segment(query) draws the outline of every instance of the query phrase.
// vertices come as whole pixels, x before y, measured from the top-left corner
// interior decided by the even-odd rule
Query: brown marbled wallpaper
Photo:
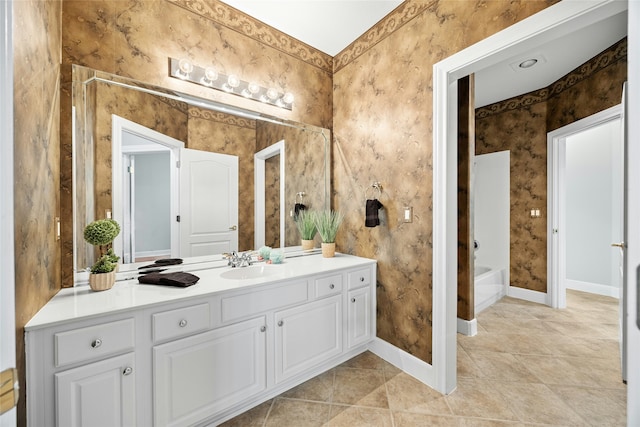
[[[282,140],[285,140],[285,173],[286,177],[285,186],[285,246],[297,246],[301,245],[299,233],[291,214],[296,202],[302,202],[308,209],[323,210],[324,206],[325,173],[326,169],[325,158],[326,139],[323,135],[315,131],[305,130],[275,125],[267,122],[258,122],[257,127],[257,143],[256,152]],[[316,235],[316,247],[320,247],[320,238]],[[301,192],[305,193],[301,201],[296,194]],[[325,136],[330,139],[330,134]]]
[[[277,248],[281,246],[280,231],[280,170],[281,155],[277,155],[270,158],[265,161],[265,245],[273,248]]]
[[[457,308],[457,317],[466,320],[471,320],[475,318],[474,295],[474,225],[473,162],[473,157],[475,153],[474,76],[470,75],[458,80],[458,268],[457,273],[458,285]]]
[[[476,155],[505,150],[511,150],[510,269],[511,285],[541,292],[547,292],[547,133],[556,129],[620,103],[623,83],[626,79],[626,37],[545,88],[480,108],[476,110]],[[531,218],[529,212],[533,207],[541,210],[541,218]]]
[[[556,1],[418,1],[408,0],[336,57],[334,79],[334,133],[332,169],[332,205],[346,214],[345,221],[337,237],[338,251],[378,259],[377,333],[379,337],[427,362],[431,363],[432,329],[432,71],[433,64],[488,36],[549,6]],[[381,227],[364,228],[365,189],[378,180],[385,188],[380,200],[384,205]],[[402,223],[401,218],[402,206],[413,206],[414,218],[413,223]]]
[[[60,242],[56,237],[56,219],[59,215],[59,195],[60,175],[59,167],[60,147],[59,143],[61,36],[61,13],[62,3],[58,1],[21,1],[13,3],[14,93],[14,195],[15,269],[16,357],[21,387],[18,405],[18,426],[26,425],[25,387],[24,326],[30,319],[60,288]]]
[[[71,64],[77,64],[163,86],[244,108],[329,129],[332,123],[332,58],[248,16],[217,0],[64,0],[62,15],[62,55],[63,67],[61,115],[61,209],[63,213],[63,235],[64,249],[62,269],[66,287],[72,285],[73,258],[71,228],[72,205],[70,116],[71,108]],[[226,74],[234,73],[244,80],[253,80],[264,86],[274,86],[281,91],[291,91],[296,96],[292,112],[167,77],[169,56],[178,58],[187,57],[202,66],[213,65]],[[253,237],[241,233],[240,240],[252,247]],[[253,209],[249,209],[244,221],[253,221]]]

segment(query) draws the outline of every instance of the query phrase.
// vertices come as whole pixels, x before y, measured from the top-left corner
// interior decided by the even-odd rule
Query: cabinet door
[[[135,426],[135,383],[134,356],[132,352],[124,355],[93,363],[55,374],[55,379],[57,402],[57,425],[61,427],[94,427]]]
[[[228,407],[264,390],[266,386],[266,328],[265,318],[261,317],[207,332],[154,347],[154,414],[155,426],[177,426],[192,425],[211,416]]]
[[[371,312],[371,292],[369,287],[365,287],[348,293],[348,347],[350,348],[366,342],[371,338],[372,331]]]
[[[342,352],[342,296],[338,295],[276,313],[275,356],[276,365],[275,376],[275,381],[280,382],[290,377],[306,370]]]

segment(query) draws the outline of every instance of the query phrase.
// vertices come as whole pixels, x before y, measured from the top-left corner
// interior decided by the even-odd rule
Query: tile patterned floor
[[[223,424],[228,427],[375,426],[386,427],[427,426],[485,427],[502,426],[624,426],[626,418],[626,386],[620,381],[617,300],[569,290],[567,297],[569,307],[565,310],[554,310],[545,306],[506,297],[478,315],[479,334],[474,337],[458,336],[458,385],[456,391],[444,397],[371,353],[367,352]]]

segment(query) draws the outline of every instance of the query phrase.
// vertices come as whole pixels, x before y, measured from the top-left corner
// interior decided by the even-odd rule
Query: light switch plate
[[[403,222],[406,223],[411,223],[413,220],[413,208],[411,207],[403,207]]]

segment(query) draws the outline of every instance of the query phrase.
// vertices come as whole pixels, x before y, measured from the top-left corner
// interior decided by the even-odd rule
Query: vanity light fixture
[[[196,65],[188,59],[181,59],[169,58],[169,75],[172,77],[240,96],[289,110],[292,110],[294,98],[293,94],[289,92],[285,93],[281,93],[275,88],[265,88],[254,82],[247,82],[242,80],[234,74],[226,75],[217,72],[216,68],[210,67],[204,68]]]

